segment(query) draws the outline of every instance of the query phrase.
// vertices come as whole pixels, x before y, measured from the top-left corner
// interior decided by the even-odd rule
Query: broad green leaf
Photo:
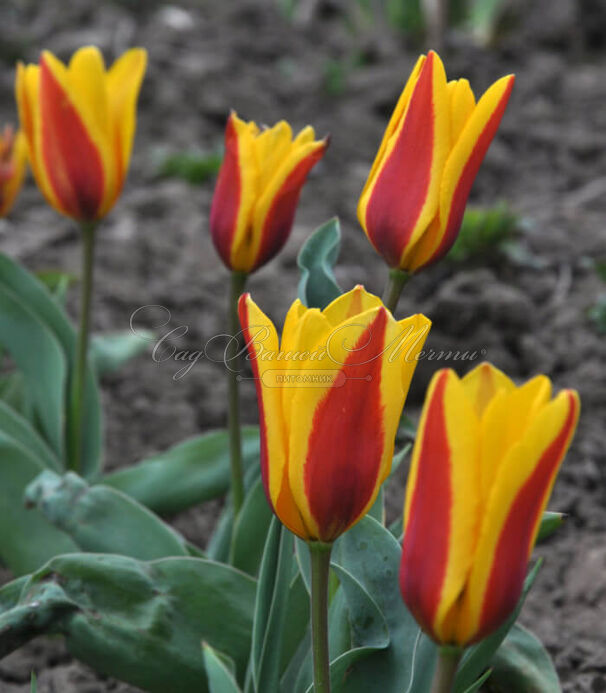
[[[149,345],[149,340],[153,338],[153,333],[141,330],[135,334],[132,330],[101,335],[94,335],[91,340],[90,355],[93,367],[99,376],[119,369],[131,359],[147,349]]]
[[[550,536],[565,522],[566,516],[565,514],[556,512],[545,511],[542,517],[537,538],[537,542],[544,540]]]
[[[66,403],[71,395],[69,381],[76,355],[76,332],[66,314],[39,280],[6,255],[0,253],[0,286],[19,298],[20,302],[49,330],[60,345],[67,370],[63,378],[63,405],[66,409],[59,409],[59,416],[65,416],[64,411],[70,411]],[[84,410],[84,430],[82,456],[82,474],[89,478],[97,474],[101,461],[101,412],[99,391],[92,369],[88,366],[85,385]],[[40,354],[43,350],[41,344],[35,344]],[[28,380],[31,376],[24,369],[24,375]],[[65,422],[69,429],[70,422]]]
[[[492,673],[489,680],[491,689],[496,693],[507,693],[511,691],[524,691],[528,693],[556,693],[561,690],[557,674],[549,655],[540,641],[528,630],[515,623],[491,661]]]
[[[310,308],[324,308],[333,300],[343,293],[336,281],[333,271],[340,249],[341,235],[340,226],[338,218],[334,217],[314,231],[300,250],[297,261],[301,274],[298,290],[298,295],[303,304]]]
[[[491,664],[491,659],[515,623],[527,595],[539,572],[542,563],[540,559],[528,574],[525,580],[521,596],[516,608],[507,621],[495,632],[475,645],[467,649],[459,666],[455,680],[454,693],[461,693],[466,691]]]
[[[127,468],[121,469],[104,477],[104,484],[120,490],[160,514],[171,514],[227,493],[230,481],[229,460],[229,444],[227,432],[222,430],[209,432],[182,442],[165,452]],[[242,431],[243,456],[246,465],[251,465],[258,459],[259,443],[257,427],[244,427]]]
[[[209,693],[241,693],[238,685],[233,675],[210,645],[205,642],[203,644],[203,654],[207,677],[208,679]]]
[[[110,553],[124,555],[143,560],[150,560],[170,556],[189,556],[185,541],[169,526],[164,523],[147,508],[121,492],[102,485],[89,486],[83,479],[71,472],[61,476],[49,471],[44,471],[26,488],[26,498],[30,505],[37,507],[50,523],[70,536],[80,550],[95,553]]]
[[[292,660],[309,630],[310,600],[301,575],[295,564],[295,574],[290,583],[287,608],[287,625],[283,632],[282,653],[280,672],[283,673]]]
[[[8,651],[21,643],[12,643],[2,624],[10,624],[22,641],[45,631],[64,634],[71,653],[103,674],[114,677],[153,693],[209,692],[203,658],[200,654],[200,646],[203,641],[235,662],[237,681],[243,678],[249,653],[256,585],[252,578],[228,566],[197,558],[170,558],[149,562],[142,562],[123,556],[84,554],[55,557],[24,584],[19,602],[0,614],[0,651]],[[38,620],[38,628],[31,627],[34,614]]]
[[[56,455],[62,458],[64,454],[64,403],[66,392],[67,363],[59,342],[50,330],[15,293],[0,283],[0,341],[9,352],[25,378],[43,434]]]
[[[253,487],[249,490],[237,519],[233,537],[232,557],[231,564],[235,567],[256,577],[258,572],[273,514],[267,501],[261,478],[259,478]]]
[[[345,659],[346,667],[342,666],[342,662],[332,664],[333,693],[365,693],[370,690],[405,691],[413,681],[415,693],[428,692],[435,663],[436,649],[426,636],[419,637],[419,627],[405,607],[400,594],[398,575],[401,553],[400,546],[387,529],[371,517],[367,516],[335,542],[333,562],[348,571],[359,583],[375,603],[382,614],[389,630],[390,642],[388,646],[360,658],[355,654],[349,655],[351,661]],[[340,674],[347,670],[347,678]]]
[[[381,524],[384,524],[385,520],[384,490],[383,487],[381,487],[374,503],[367,514]]]
[[[477,693],[481,689],[483,685],[490,677],[493,670],[489,669],[468,688],[463,693]]]
[[[0,559],[17,575],[28,573],[38,568],[55,555],[77,551],[77,547],[68,536],[51,526],[38,510],[26,508],[23,496],[27,484],[44,470],[41,461],[19,442],[0,430]]]
[[[61,469],[61,464],[58,458],[55,454],[32,426],[29,421],[2,401],[0,401],[0,430],[4,432],[30,451],[33,456],[44,466],[57,471]]]
[[[255,615],[252,633],[251,668],[255,690],[259,693],[278,690],[282,649],[283,632],[286,624],[288,597],[293,567],[293,535],[274,517],[269,528],[259,575],[255,608]]]

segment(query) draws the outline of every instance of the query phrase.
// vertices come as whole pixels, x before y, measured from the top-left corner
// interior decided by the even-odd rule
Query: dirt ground
[[[226,115],[232,107],[245,118],[268,124],[285,117],[297,128],[312,123],[319,134],[332,133],[330,150],[310,179],[302,197],[294,231],[284,253],[250,280],[251,293],[279,321],[296,293],[296,253],[310,231],[333,214],[341,218],[344,236],[337,276],[344,289],[360,282],[380,293],[386,271],[357,224],[354,208],[393,104],[420,48],[378,22],[372,25],[351,14],[351,2],[322,0],[309,20],[287,21],[271,0],[188,0],[170,5],[122,0],[112,2],[11,0],[0,8],[0,120],[14,122],[13,67],[16,58],[34,61],[44,47],[65,58],[80,45],[94,42],[111,59],[133,44],[149,50],[149,68],[141,96],[134,160],[123,197],[99,231],[94,323],[96,330],[127,329],[132,312],[143,305],[161,305],[172,313],[165,330],[185,324],[189,331],[177,344],[195,350],[222,329],[227,275],[210,242],[207,224],[213,181],[198,186],[156,176],[159,151],[213,150],[220,144]],[[444,262],[409,283],[398,313],[423,312],[434,321],[428,344],[432,349],[474,349],[518,380],[545,371],[558,386],[579,389],[583,408],[578,433],[557,483],[550,507],[570,514],[565,527],[537,551],[546,562],[521,618],[537,632],[553,655],[566,692],[606,692],[606,434],[606,337],[599,335],[586,314],[604,288],[591,263],[606,258],[606,13],[599,0],[536,0],[518,16],[518,22],[490,50],[473,46],[459,30],[449,34],[446,66],[450,77],[468,76],[477,94],[502,74],[516,72],[517,81],[509,109],[473,190],[473,202],[489,205],[502,200],[530,221],[530,229],[519,242],[521,261],[499,257],[459,267]],[[222,367],[201,359],[185,377],[174,381],[175,362],[155,363],[147,353],[103,381],[107,469],[131,464],[188,436],[225,423]],[[76,230],[46,206],[30,180],[10,220],[0,224],[0,248],[33,269],[64,268],[78,273],[79,247]],[[136,690],[101,677],[69,657],[60,640],[40,639],[0,662],[0,693],[25,693],[32,668],[38,672],[40,693],[88,693]],[[203,547],[220,506],[213,502],[174,519],[175,527]],[[445,363],[426,361],[419,366],[407,404],[408,415],[416,418],[432,371]],[[404,470],[388,496],[390,516],[401,512]],[[252,386],[243,388],[245,421],[254,422],[257,410]],[[68,303],[74,316],[78,298],[75,290]],[[153,324],[153,315],[147,312],[140,324]],[[462,372],[473,364],[449,363]]]

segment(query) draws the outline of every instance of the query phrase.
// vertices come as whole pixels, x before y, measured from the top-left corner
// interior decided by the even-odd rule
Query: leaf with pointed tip
[[[302,247],[299,253],[297,261],[301,274],[298,291],[299,297],[303,304],[310,308],[324,308],[333,300],[343,293],[334,276],[333,269],[339,254],[341,239],[340,225],[338,218],[334,217],[314,231]]]
[[[203,654],[207,677],[208,679],[209,693],[240,693],[240,690],[232,672],[228,668],[212,647],[203,641]]]

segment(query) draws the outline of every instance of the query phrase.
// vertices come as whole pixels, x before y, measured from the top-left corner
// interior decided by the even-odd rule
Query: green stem
[[[411,276],[410,274],[397,268],[392,268],[389,272],[389,276],[382,299],[385,306],[394,314],[402,291],[405,284],[407,283]]]
[[[330,560],[332,545],[319,542],[308,542],[311,561],[311,609],[312,631],[312,643],[314,674],[314,693],[330,693],[330,669],[328,639],[328,587]]]
[[[462,654],[462,649],[455,647],[440,647],[436,667],[432,684],[431,693],[452,693],[457,668]]]
[[[228,428],[230,451],[231,485],[234,525],[244,499],[244,491],[242,463],[239,388],[239,354],[241,342],[240,338],[231,339],[227,349],[228,399]],[[240,332],[240,327],[238,313],[238,301],[247,280],[247,274],[240,272],[233,271],[231,275],[228,311],[228,327],[230,336],[236,337]]]
[[[94,254],[96,222],[82,222],[81,226],[83,241],[80,315],[76,359],[72,376],[71,389],[68,452],[68,468],[79,473],[81,469],[82,439],[82,431],[84,416],[84,397],[90,324],[90,310],[93,287]]]

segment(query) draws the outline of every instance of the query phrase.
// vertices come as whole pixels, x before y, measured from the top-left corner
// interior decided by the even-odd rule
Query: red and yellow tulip
[[[517,605],[540,523],[559,468],[575,431],[580,407],[578,395],[574,390],[563,390],[552,400],[550,380],[541,374],[517,388],[510,379],[489,364],[482,364],[461,379],[448,368],[436,373],[428,390],[413,453],[406,495],[404,518],[404,537],[400,581],[403,598],[420,625],[438,643],[465,646],[488,635],[502,624]]]
[[[0,217],[4,217],[9,213],[20,190],[24,180],[27,164],[27,147],[22,131],[15,134],[10,126],[6,126],[0,137]]]
[[[287,314],[280,343],[274,325],[246,293],[239,300],[240,319],[256,382],[260,417],[262,478],[269,503],[283,524],[302,539],[331,542],[361,518],[375,501],[380,486],[390,471],[397,427],[418,356],[430,327],[430,320],[419,314],[397,322],[378,299],[359,286],[335,300],[322,311],[307,308],[297,299]]]
[[[442,62],[436,53],[431,52],[418,60],[396,106],[383,138],[358,204],[358,218],[371,243],[391,267],[414,272],[438,260],[450,249],[459,232],[468,196],[476,175],[503,116],[514,82],[513,75],[504,77],[493,84],[477,102],[467,80],[463,79],[448,82]]]
[[[21,123],[27,142],[31,167],[37,183],[49,204],[62,214],[80,221],[90,222],[104,217],[112,208],[121,192],[129,164],[135,131],[137,99],[146,66],[146,51],[139,48],[128,50],[107,71],[100,50],[91,46],[78,49],[67,66],[48,51],[43,51],[39,66],[19,64],[17,68],[16,93]]]
[[[250,273],[269,261],[280,251],[290,235],[300,192],[310,170],[323,156],[328,144],[327,139],[316,141],[313,128],[307,126],[293,139],[291,128],[287,122],[281,121],[272,127],[260,130],[254,122],[244,122],[233,111],[228,120],[225,133],[225,153],[214,194],[210,217],[210,229],[214,244],[225,265],[233,271]]]

